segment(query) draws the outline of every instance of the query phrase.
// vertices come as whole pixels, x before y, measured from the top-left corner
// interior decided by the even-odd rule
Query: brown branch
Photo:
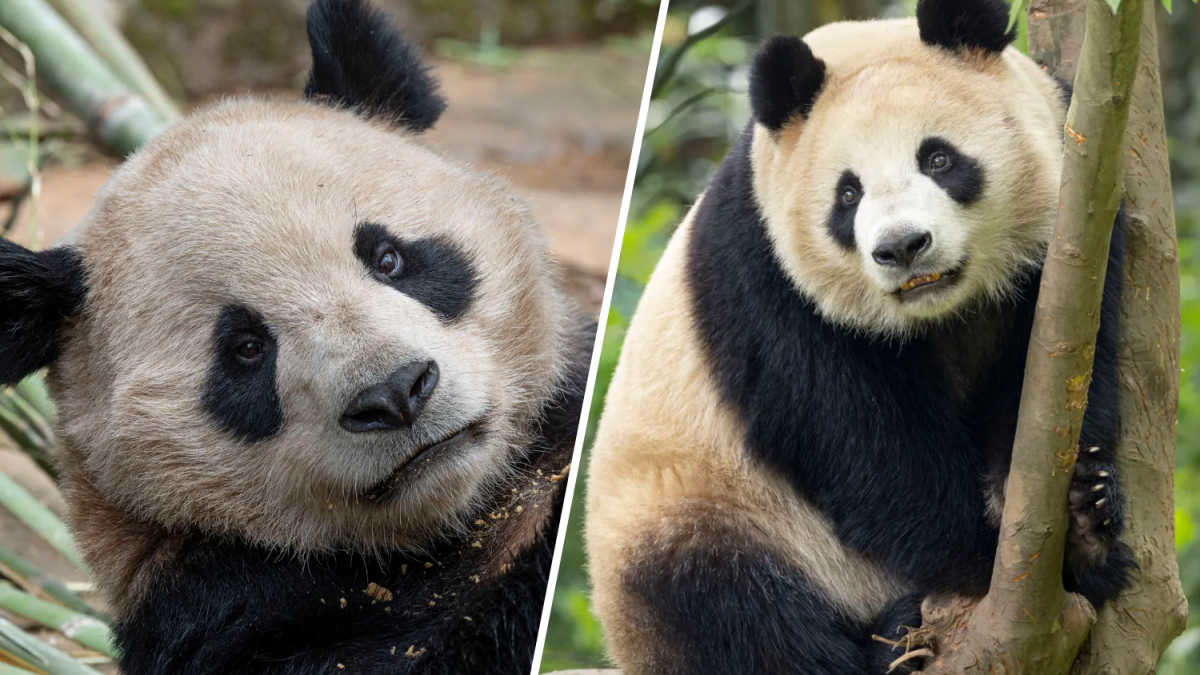
[[[1132,588],[1101,611],[1075,671],[1079,675],[1147,675],[1168,645],[1185,627],[1188,606],[1179,581],[1174,538],[1173,480],[1179,373],[1179,273],[1170,175],[1167,151],[1155,18],[1156,0],[1144,0],[1147,4],[1142,24],[1141,55],[1126,133],[1125,171],[1126,211],[1129,220],[1125,287],[1122,301],[1121,334],[1122,415],[1124,419],[1119,466],[1129,500],[1126,541],[1133,548],[1141,569]]]
[[[925,673],[1005,672],[1056,675],[1068,673],[1095,617],[1091,607],[1079,596],[1066,593],[1061,582],[1067,520],[1067,492],[1078,449],[1078,441],[1089,386],[1111,230],[1122,195],[1123,140],[1138,57],[1139,30],[1144,6],[1142,0],[1124,0],[1115,16],[1103,0],[1088,0],[1085,31],[1073,99],[1068,113],[1058,215],[1044,268],[1028,355],[998,550],[988,595],[974,607],[960,602],[929,602],[926,619],[938,630],[938,657]]]

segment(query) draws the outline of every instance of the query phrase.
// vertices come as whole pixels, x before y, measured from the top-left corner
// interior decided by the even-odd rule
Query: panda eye
[[[389,246],[381,251],[377,258],[375,266],[376,270],[385,277],[394,279],[399,276],[403,268],[403,262],[398,252],[393,248]]]
[[[240,362],[246,365],[253,365],[258,363],[266,350],[262,342],[255,340],[243,340],[234,348],[234,352]]]
[[[930,173],[939,173],[945,171],[951,167],[951,162],[949,156],[943,152],[939,151],[932,154],[928,160],[928,168]]]
[[[859,200],[859,192],[855,187],[848,185],[842,188],[840,195],[840,201],[843,206],[852,206]]]

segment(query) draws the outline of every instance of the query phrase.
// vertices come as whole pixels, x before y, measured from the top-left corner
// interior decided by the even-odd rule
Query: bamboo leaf
[[[1007,30],[1012,31],[1025,7],[1025,0],[1011,0]]]
[[[1115,16],[1121,4],[1121,0],[1104,0],[1109,7]]]

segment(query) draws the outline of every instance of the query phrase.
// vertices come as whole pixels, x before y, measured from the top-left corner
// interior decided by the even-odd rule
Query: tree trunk
[[[1188,606],[1179,581],[1174,535],[1173,483],[1175,460],[1175,426],[1178,400],[1180,327],[1178,258],[1159,66],[1155,14],[1157,0],[1144,0],[1147,5],[1142,25],[1141,54],[1126,134],[1125,177],[1126,211],[1129,218],[1126,285],[1122,299],[1121,356],[1123,430],[1119,466],[1129,500],[1126,540],[1135,551],[1141,570],[1132,588],[1101,611],[1075,670],[1076,675],[1149,675],[1171,640],[1185,628]]]
[[[1067,523],[1067,493],[1077,453],[1092,364],[1112,225],[1122,197],[1123,143],[1132,85],[1136,71],[1144,0],[1123,0],[1115,16],[1104,0],[1087,0],[1086,25],[1072,103],[1068,112],[1058,216],[1043,272],[1027,359],[1022,397],[997,553],[988,594],[978,604],[952,599],[926,601],[926,623],[933,631],[936,656],[925,674],[997,673],[1063,675],[1069,672],[1094,620],[1094,611],[1082,597],[1066,593],[1061,582]]]

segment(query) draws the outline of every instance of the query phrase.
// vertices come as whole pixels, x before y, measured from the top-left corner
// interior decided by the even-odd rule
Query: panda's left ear
[[[447,105],[418,49],[406,40],[388,15],[372,7],[367,0],[316,0],[307,11],[307,30],[312,52],[313,64],[304,93],[306,98],[358,111],[365,116],[384,119],[414,132],[423,132],[434,125]]]
[[[815,56],[807,44],[796,36],[775,36],[764,42],[755,55],[751,66],[749,90],[752,110],[755,121],[773,131],[778,131],[794,117],[807,118],[825,81],[825,63]]]
[[[1013,42],[1016,36],[1015,30],[1009,30],[1009,3],[1005,0],[919,0],[916,9],[917,20],[921,38],[925,44],[939,47],[956,52],[966,49],[1000,53]]]
[[[87,294],[86,277],[81,257],[74,249],[61,247],[35,252],[0,238],[0,386],[15,383],[27,375],[50,364],[59,352],[62,326],[83,306]]]

